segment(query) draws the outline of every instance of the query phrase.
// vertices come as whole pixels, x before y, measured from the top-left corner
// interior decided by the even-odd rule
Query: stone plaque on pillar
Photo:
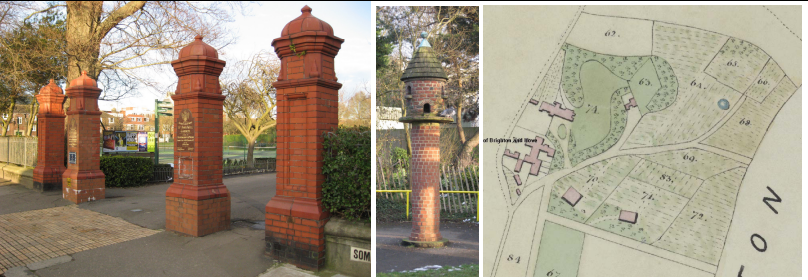
[[[202,41],[202,36],[196,36],[195,41],[182,49],[177,60],[172,61],[172,65],[179,79],[177,88],[172,98],[175,104],[174,127],[176,136],[174,158],[174,182],[166,192],[166,230],[193,236],[203,236],[230,228],[230,193],[222,181],[223,102],[225,98],[220,90],[219,77],[225,65],[225,61],[218,59],[218,54],[216,50]]]
[[[101,89],[97,87],[96,81],[87,76],[85,70],[80,77],[71,81],[70,85],[66,90],[67,95],[71,100],[71,105],[67,112],[67,151],[71,158],[62,176],[63,198],[78,204],[84,202],[105,199],[105,176],[100,169],[100,124],[99,120],[101,113],[97,104]]]
[[[37,166],[33,169],[34,185],[34,189],[41,192],[45,191],[62,190],[62,176],[65,170],[63,159],[65,154],[64,147],[64,132],[65,116],[62,105],[64,101],[65,97],[61,88],[53,82],[55,81],[50,79],[50,83],[42,88],[36,97],[39,104],[39,112],[37,118],[38,144],[37,149]]]
[[[193,152],[195,148],[195,143],[194,132],[195,130],[194,119],[190,110],[186,108],[180,114],[177,124],[177,133],[175,139],[175,151],[182,151]]]
[[[311,7],[306,6],[301,9],[302,15],[288,23],[284,28],[280,37],[273,40],[272,45],[281,61],[281,70],[277,81],[274,85],[277,90],[277,163],[276,196],[271,199],[266,207],[266,247],[268,255],[277,260],[292,263],[299,267],[317,271],[325,265],[325,242],[324,227],[330,215],[322,206],[322,185],[325,179],[322,173],[323,133],[334,129],[338,124],[338,91],[342,85],[337,82],[334,70],[334,60],[344,40],[335,36],[332,27],[327,23],[313,16]]]

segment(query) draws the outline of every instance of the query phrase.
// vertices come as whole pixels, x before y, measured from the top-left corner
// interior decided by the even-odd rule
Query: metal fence
[[[173,166],[167,165],[162,165],[158,166],[155,166],[154,168],[152,180],[149,181],[151,182],[173,182],[174,170]]]
[[[37,163],[37,137],[0,137],[0,162],[6,163],[10,163],[28,167],[35,167]]]
[[[479,200],[479,166],[472,165],[462,169],[449,165],[442,165],[440,172],[440,203],[442,215],[440,219],[463,218],[470,218],[477,214],[477,204]],[[377,182],[376,186],[377,194],[377,220],[386,221],[409,219],[408,195],[407,191],[411,190],[408,167],[405,162],[392,162],[387,164],[377,161]]]
[[[222,165],[223,172],[223,176],[272,172],[276,171],[276,158],[259,158],[254,160],[256,161],[253,168],[248,167],[245,160],[224,160]],[[169,165],[154,166],[153,176],[151,182],[173,182],[174,168]]]
[[[261,173],[268,172],[272,172],[276,171],[276,158],[257,158],[252,168],[248,167],[246,160],[232,160],[228,159],[223,161],[223,176],[245,174]]]

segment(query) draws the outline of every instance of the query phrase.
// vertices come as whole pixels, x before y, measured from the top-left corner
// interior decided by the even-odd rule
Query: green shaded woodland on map
[[[799,88],[773,58],[752,42],[697,28],[658,21],[622,18],[582,13],[570,35],[575,36],[579,24],[646,27],[646,36],[647,53],[636,55],[599,52],[597,43],[579,46],[575,40],[564,41],[539,83],[533,89],[507,138],[526,140],[502,144],[499,153],[499,180],[513,219],[504,230],[494,273],[514,258],[516,230],[523,230],[522,243],[535,231],[538,254],[530,256],[535,268],[525,275],[542,276],[576,276],[587,242],[591,239],[604,248],[616,244],[668,260],[673,259],[709,276],[715,276],[732,222],[740,187],[748,168],[773,120],[783,106]],[[624,30],[610,30],[598,37],[619,37]],[[536,227],[522,225],[536,220]],[[536,193],[537,198],[527,198],[528,193]],[[537,215],[527,220],[519,215]]]

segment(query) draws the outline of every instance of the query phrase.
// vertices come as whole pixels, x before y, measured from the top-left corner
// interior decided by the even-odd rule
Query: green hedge
[[[323,173],[326,177],[322,190],[324,207],[333,214],[351,220],[369,220],[371,211],[371,134],[368,127],[350,127],[340,126],[332,132],[324,133],[324,154]]]
[[[139,186],[144,184],[152,178],[153,174],[153,159],[146,157],[112,156],[102,156],[100,159],[100,169],[105,175],[105,187],[126,187]]]

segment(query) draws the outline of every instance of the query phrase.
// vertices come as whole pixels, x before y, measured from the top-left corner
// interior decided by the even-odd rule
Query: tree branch
[[[148,1],[133,1],[128,3],[114,11],[110,13],[108,17],[101,23],[96,31],[95,36],[100,39],[105,37],[110,30],[117,25],[124,19],[132,15],[143,8]]]
[[[23,22],[27,21],[29,19],[35,15],[36,15],[40,13],[44,13],[49,11],[52,9],[60,7],[68,7],[65,5],[55,5],[39,11],[37,11],[24,18]]]

